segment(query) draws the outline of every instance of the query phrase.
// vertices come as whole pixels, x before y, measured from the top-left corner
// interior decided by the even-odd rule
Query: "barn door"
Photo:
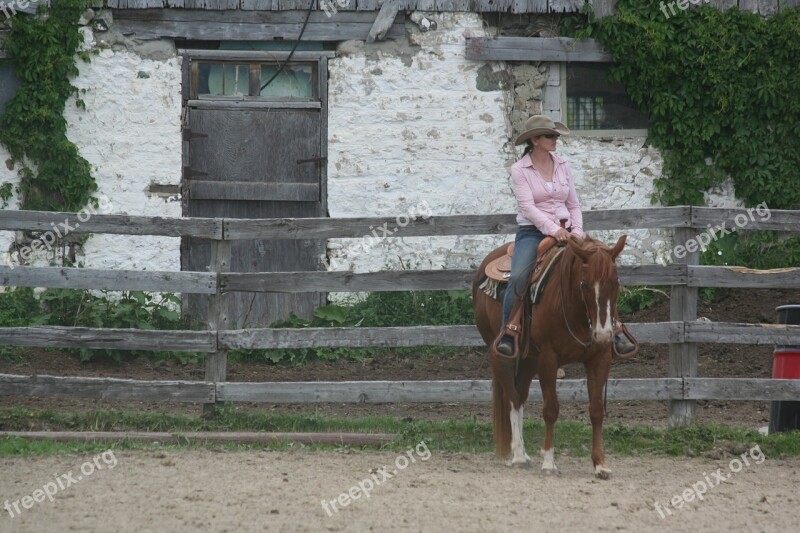
[[[184,217],[248,218],[321,217],[326,215],[324,188],[325,156],[323,99],[318,96],[319,88],[302,89],[302,97],[273,99],[249,95],[209,94],[204,96],[203,91],[230,92],[228,80],[233,80],[234,90],[258,90],[267,73],[276,71],[274,64],[263,63],[265,74],[260,76],[253,64],[247,64],[240,72],[227,75],[228,63],[220,66],[218,80],[213,78],[214,63],[198,61],[193,66],[193,85],[199,94],[186,102],[184,126],[184,174],[183,178]],[[231,272],[318,271],[325,252],[325,242],[317,240],[279,240],[259,239],[231,241]],[[315,308],[324,304],[326,295],[321,293],[272,294],[260,293],[230,293],[228,315],[231,328],[264,327],[293,313],[309,318]],[[181,244],[182,269],[194,271],[207,271],[211,258],[211,246],[208,240],[185,238]],[[193,321],[205,320],[207,298],[187,294],[184,310]],[[251,78],[242,83],[242,71]],[[203,81],[203,66],[210,75]],[[288,276],[286,284],[295,283]]]

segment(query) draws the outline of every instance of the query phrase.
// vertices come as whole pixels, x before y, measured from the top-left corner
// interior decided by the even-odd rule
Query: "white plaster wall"
[[[330,63],[330,99],[328,183],[330,216],[399,216],[419,202],[426,201],[434,215],[509,213],[516,211],[508,170],[521,154],[521,149],[514,150],[508,139],[515,137],[508,124],[510,96],[502,90],[483,92],[476,88],[478,70],[485,63],[465,60],[465,37],[485,35],[480,18],[472,14],[425,14],[437,22],[438,30],[422,33],[412,26],[411,43],[419,46],[410,61],[391,52],[379,55],[361,47],[349,47]],[[649,208],[654,179],[660,175],[661,159],[656,149],[643,147],[644,137],[608,141],[576,135],[563,139],[558,152],[570,162],[584,209]],[[332,241],[329,247],[330,269],[360,272],[402,268],[475,268],[490,249],[514,237],[510,235],[497,237],[471,236],[427,239],[392,237],[363,248],[359,239]],[[662,231],[627,231],[629,246],[621,261],[627,263],[654,262],[666,252],[668,234]],[[549,80],[545,92],[545,101],[560,99],[559,80]],[[611,243],[623,232],[591,232],[594,236]]]
[[[66,115],[70,138],[79,148],[83,156],[92,164],[99,191],[110,203],[110,213],[143,216],[181,217],[180,197],[167,198],[146,193],[152,183],[180,186],[182,157],[181,120],[181,59],[176,57],[165,61],[147,60],[131,52],[104,50],[88,64],[80,63],[80,75],[74,82],[77,87],[87,89],[84,99],[87,111],[83,111],[68,102]],[[113,268],[180,271],[180,238],[136,236],[98,235],[88,241],[85,248],[85,265],[91,268]]]
[[[330,217],[382,216],[395,217],[406,213],[414,206],[424,201],[434,215],[503,213],[511,210],[504,167],[508,159],[505,95],[502,91],[482,92],[476,88],[477,72],[483,63],[465,60],[465,37],[485,35],[481,20],[476,14],[429,14],[437,23],[437,30],[422,33],[411,24],[412,57],[410,61],[391,50],[376,52],[351,43],[329,63],[329,91],[328,197]],[[373,271],[388,268],[467,268],[487,249],[486,239],[469,236],[430,239],[402,238],[402,228],[397,227],[398,238],[386,239],[363,253],[356,239],[332,241],[330,252],[331,269]]]
[[[654,190],[653,181],[661,175],[662,161],[658,150],[644,145],[645,137],[617,139],[601,139],[581,136],[578,131],[561,138],[558,153],[570,163],[575,180],[577,190],[584,212],[601,209],[632,209],[652,207],[650,198]],[[594,230],[588,222],[584,228],[591,236],[612,244],[623,234],[627,235],[626,248],[620,258],[621,264],[650,264],[663,261],[671,241],[671,230],[651,229],[642,229],[618,231]]]
[[[331,217],[387,216],[400,218],[410,213],[439,215],[513,213],[515,206],[507,169],[519,157],[508,140],[514,136],[508,123],[510,95],[501,89],[486,91],[477,89],[478,71],[485,63],[465,60],[465,37],[486,35],[481,17],[468,13],[424,14],[438,23],[436,31],[422,32],[409,21],[409,42],[366,45],[362,42],[344,43],[329,65],[328,203]],[[179,197],[166,198],[146,193],[150,183],[179,185],[181,176],[181,90],[180,57],[161,61],[145,59],[130,51],[103,50],[87,64],[79,62],[80,75],[73,82],[85,90],[86,112],[67,102],[68,136],[92,165],[107,212],[149,216],[181,216]],[[643,146],[644,138],[604,141],[575,135],[561,140],[559,153],[571,163],[584,209],[649,208],[653,181],[661,172],[661,160],[657,151]],[[474,268],[489,250],[512,236],[468,236],[433,238],[403,237],[400,223],[391,226],[398,238],[372,240],[365,251],[363,239],[340,239],[329,243],[329,268],[359,272],[406,268]],[[87,267],[162,270],[180,270],[179,238],[95,235],[86,245],[82,260]],[[640,230],[630,233],[624,263],[660,261],[670,244],[668,232]],[[729,183],[706,196],[710,206],[739,206]],[[0,182],[17,180],[16,172],[0,164]],[[5,252],[13,239],[11,232],[0,233],[0,252]],[[545,100],[561,89],[554,78],[545,86]],[[594,232],[595,236],[610,242],[621,232]],[[0,163],[9,157],[0,147]],[[46,264],[50,258],[42,257],[34,264]],[[15,199],[9,208],[19,208]],[[374,228],[364,227],[367,236]]]
[[[181,215],[180,198],[151,195],[146,191],[151,184],[179,185],[181,178],[181,77],[180,58],[159,61],[149,60],[127,51],[104,50],[91,57],[91,63],[77,62],[80,73],[73,81],[75,86],[87,92],[81,96],[86,104],[86,111],[77,108],[73,99],[67,102],[65,110],[69,139],[76,144],[82,156],[90,162],[96,180],[103,213],[177,217]],[[87,267],[103,269],[180,270],[179,238],[95,234],[86,242],[83,255],[76,258]],[[18,182],[18,176],[4,165],[0,167],[0,181]],[[0,250],[6,252],[14,236],[10,231],[0,235]],[[47,266],[53,259],[52,254],[41,254],[33,264]],[[0,161],[5,161],[9,155],[0,148]],[[9,208],[18,208],[17,198]]]

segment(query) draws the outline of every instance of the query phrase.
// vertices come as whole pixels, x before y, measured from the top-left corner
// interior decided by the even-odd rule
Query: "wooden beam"
[[[215,400],[215,387],[213,383],[182,381],[145,381],[109,378],[69,377],[60,377],[44,375],[23,376],[0,374],[0,395],[17,395],[43,397],[63,397],[105,400],[129,400],[138,401],[204,403]]]
[[[216,290],[216,274],[211,272],[192,272],[109,270],[74,268],[28,267],[13,267],[0,265],[0,286],[37,287],[107,290],[137,290],[155,292],[206,294],[214,294]]]
[[[33,327],[12,327],[0,328],[0,345],[102,349],[137,350],[196,352],[214,352],[217,345],[215,331],[183,331],[122,329],[116,328],[96,328],[53,326],[35,326]]]
[[[225,238],[230,240],[259,238],[266,239],[314,239],[337,238],[374,238],[371,228],[386,228],[377,232],[380,236],[396,234],[400,237],[487,234],[507,234],[515,232],[517,228],[515,215],[463,215],[440,217],[427,216],[429,211],[420,214],[410,208],[403,214],[393,217],[363,217],[328,219],[320,218],[246,219],[225,219]]]
[[[188,185],[190,197],[192,199],[270,201],[319,201],[320,195],[319,183],[292,183],[288,182],[276,183],[229,181],[213,181],[189,180]]]
[[[734,229],[738,231],[747,230],[765,230],[796,231],[800,226],[800,210],[771,210],[766,208],[732,209],[719,208],[691,207],[691,226],[709,232],[713,229],[715,235],[720,233],[724,229],[729,231]]]
[[[301,239],[348,238],[372,238],[371,228],[387,228],[378,232],[380,237],[397,234],[398,237],[425,236],[511,234],[517,230],[516,214],[455,215],[445,216],[432,215],[429,208],[418,205],[407,208],[396,217],[310,218],[252,219],[225,219],[225,239]],[[588,210],[583,213],[584,226],[592,231],[600,230],[687,227],[691,224],[691,208],[687,206],[678,207],[604,210]]]
[[[231,295],[222,291],[219,281],[221,273],[229,271],[231,266],[231,241],[216,240],[212,242],[210,264],[213,271],[216,276],[216,293],[208,298],[208,307],[205,326],[207,330],[217,332],[227,330],[230,324],[229,315],[229,303]],[[226,380],[227,362],[227,354],[228,350],[217,342],[215,351],[207,355],[204,360],[205,380],[209,382],[221,382]],[[209,417],[216,416],[217,402],[204,405],[204,416]]]
[[[404,271],[388,271],[365,273],[354,273],[346,271],[308,272],[225,273],[220,277],[221,289],[225,291],[294,293],[312,292],[404,291],[409,290],[432,290],[465,289],[470,288],[474,270],[450,270]]]
[[[115,28],[123,34],[134,34],[136,38],[146,40],[164,38],[198,40],[298,40],[306,15],[306,10],[286,11],[253,11],[231,10],[220,11],[173,9],[114,10]],[[362,11],[340,11],[333,17],[328,17],[324,11],[313,11],[302,37],[302,41],[341,41],[354,39],[365,40],[375,19],[374,13]],[[404,15],[399,13],[386,34],[386,38],[397,39],[404,37]]]
[[[224,273],[220,279],[222,290],[245,292],[275,292],[280,293],[327,292],[392,291],[467,289],[471,287],[474,270],[460,269],[439,270],[386,271],[363,273],[354,273],[349,271],[232,273]],[[685,265],[625,265],[618,268],[621,281],[627,285],[669,284],[682,285],[686,283]]]
[[[220,347],[231,349],[279,349],[333,347],[398,347],[421,346],[466,346],[481,347],[486,345],[474,325],[450,326],[374,327],[310,328],[265,328],[238,330],[218,331],[218,342]],[[684,323],[676,322],[661,322],[659,323],[631,323],[627,324],[632,333],[642,343],[662,344],[683,342]]]
[[[584,227],[590,231],[615,229],[646,229],[688,227],[691,223],[692,206],[676,206],[674,207],[662,207],[631,209],[618,209],[586,210],[583,214]]]
[[[585,2],[584,0],[546,0],[547,7],[547,11],[551,13],[575,13],[580,12]]]
[[[603,49],[599,42],[593,39],[579,40],[564,37],[548,38],[524,37],[499,37],[493,38],[477,37],[466,39],[466,57],[471,60],[486,61],[507,61],[590,62],[613,62],[611,55]]]
[[[492,397],[491,380],[470,380],[466,381],[444,380],[440,381],[382,381],[259,383],[228,382],[217,384],[217,398],[221,401],[230,401],[276,403],[419,403],[458,402],[490,402]],[[651,379],[608,379],[607,400],[664,400],[683,397],[683,385],[680,379],[655,378]],[[561,401],[588,401],[586,380],[558,380],[557,392]],[[537,379],[531,384],[529,401],[541,401],[542,397]]]
[[[458,326],[374,327],[324,328],[267,328],[218,331],[218,346],[233,349],[340,347],[386,347],[431,346],[485,346],[484,342],[474,325]]]
[[[738,400],[749,401],[760,400],[783,401],[800,401],[800,380],[786,379],[721,378],[720,378],[685,378],[685,398],[695,400]]]
[[[393,25],[399,11],[399,0],[385,0],[367,36],[366,42],[370,43],[384,40],[387,33]]]
[[[720,287],[743,288],[800,288],[800,268],[794,267],[766,270],[757,270],[743,267],[731,266],[709,266],[691,265],[688,270],[688,286],[693,287]]]
[[[397,439],[397,434],[375,433],[343,433],[339,432],[319,433],[275,432],[177,432],[173,433],[128,431],[0,431],[0,438],[13,437],[32,440],[71,441],[100,442],[112,443],[119,442],[136,442],[170,444],[212,443],[271,444],[277,441],[289,441],[307,444],[324,444],[370,446],[383,446]]]
[[[199,238],[222,239],[222,219],[206,218],[181,218],[151,217],[105,214],[94,214],[84,211],[78,213],[8,210],[0,210],[0,230],[53,232],[55,227],[61,233],[100,233],[136,235],[171,236],[175,237],[190,236]]]
[[[687,322],[685,333],[687,342],[704,343],[733,343],[755,345],[800,345],[800,325],[771,324],[720,323],[712,322]]]
[[[673,378],[695,377],[697,375],[698,357],[697,345],[690,342],[685,342],[681,344],[672,344],[669,348],[668,377]],[[697,288],[683,285],[672,285],[670,295],[670,320],[686,323],[695,321],[697,317]],[[693,421],[696,409],[696,402],[681,399],[669,402],[668,411],[669,425],[674,426],[684,426],[689,424]],[[676,262],[690,268],[699,263],[699,251],[687,252],[684,257],[675,259]],[[676,228],[674,234],[674,242],[686,242],[694,232],[691,228]]]

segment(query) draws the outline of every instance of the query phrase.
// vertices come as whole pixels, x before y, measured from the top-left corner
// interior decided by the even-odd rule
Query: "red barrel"
[[[771,404],[769,424],[769,433],[800,429],[800,401],[773,401]],[[773,362],[772,379],[800,379],[800,346],[776,346],[773,356]],[[779,324],[800,324],[800,305],[785,305],[777,307]]]
[[[792,348],[776,348],[773,355],[773,362],[772,379],[800,379],[800,349]]]

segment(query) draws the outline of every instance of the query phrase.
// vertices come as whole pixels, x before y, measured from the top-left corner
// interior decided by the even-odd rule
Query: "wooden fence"
[[[228,329],[225,313],[228,292],[389,291],[464,289],[470,286],[473,270],[440,270],[360,273],[344,272],[291,272],[293,283],[285,283],[286,273],[227,273],[232,239],[314,239],[363,237],[366,228],[392,224],[395,218],[299,219],[188,219],[97,214],[80,222],[79,233],[202,237],[213,241],[212,263],[208,272],[169,272],[0,266],[2,286],[18,286],[192,293],[209,295],[208,330],[158,331],[51,326],[0,328],[0,344],[21,346],[103,348],[205,352],[205,381],[143,381],[103,378],[0,375],[0,394],[203,403],[212,408],[216,402],[233,401],[283,403],[340,402],[429,402],[490,401],[492,388],[489,380],[244,383],[226,381],[227,350],[261,348],[446,346],[480,346],[484,344],[474,326],[430,326],[374,328]],[[627,324],[642,343],[670,344],[668,376],[648,379],[609,379],[608,400],[667,400],[671,425],[684,425],[693,420],[696,400],[797,400],[800,396],[800,380],[697,378],[697,343],[724,343],[800,345],[800,326],[704,322],[697,320],[697,287],[800,288],[800,267],[763,271],[734,267],[700,266],[697,248],[666,265],[620,266],[620,278],[625,285],[671,285],[671,309],[669,322]],[[772,211],[768,221],[751,215],[753,211],[679,206],[663,208],[585,211],[585,227],[597,230],[672,228],[676,243],[687,243],[712,226],[736,227],[747,216],[743,229],[800,230],[800,211]],[[516,226],[513,215],[477,215],[419,218],[410,222],[397,237],[496,234],[514,233]],[[0,211],[0,230],[50,231],[53,225],[76,220],[76,214],[24,211]],[[567,401],[587,401],[585,380],[561,380],[558,385],[559,397]],[[530,397],[540,399],[540,391],[534,383]]]

